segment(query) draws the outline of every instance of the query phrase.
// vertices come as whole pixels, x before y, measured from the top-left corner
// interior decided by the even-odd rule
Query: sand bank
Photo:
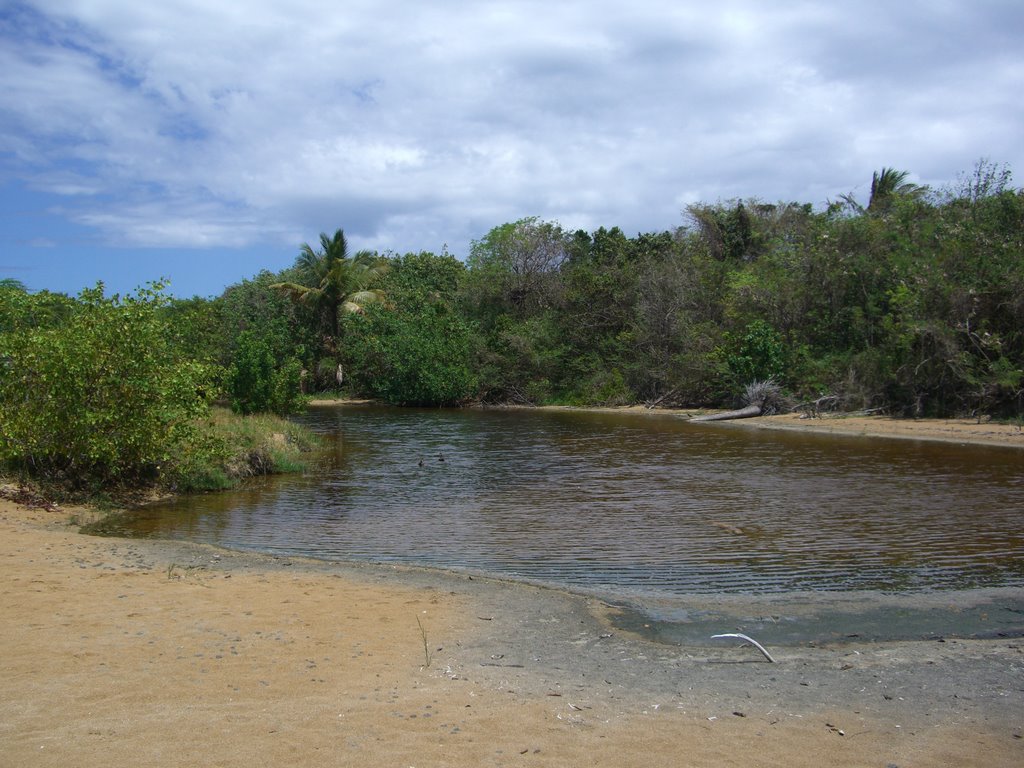
[[[970,419],[900,419],[881,416],[858,416],[826,415],[820,418],[803,418],[795,413],[731,422],[727,423],[769,429],[779,429],[867,437],[876,437],[949,442],[954,443],[1024,448],[1024,430],[1019,426],[1005,423],[987,422]]]
[[[9,766],[491,766],[1006,766],[1024,765],[1024,642],[1008,639],[775,649],[776,665],[731,641],[712,649],[650,644],[607,626],[600,603],[565,593],[438,572],[280,560],[176,543],[92,538],[67,525],[71,511],[28,509],[0,500],[0,765]]]

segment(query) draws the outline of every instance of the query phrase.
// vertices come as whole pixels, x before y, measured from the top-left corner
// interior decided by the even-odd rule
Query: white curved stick
[[[770,663],[776,663],[776,661],[766,649],[759,643],[755,640],[744,634],[736,633],[729,633],[725,634],[712,635],[712,639],[725,638],[735,638],[744,640],[750,643],[758,649]]]

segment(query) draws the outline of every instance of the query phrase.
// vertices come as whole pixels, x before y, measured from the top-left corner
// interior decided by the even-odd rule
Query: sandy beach
[[[92,538],[70,523],[80,510],[34,508],[0,502],[0,766],[520,766],[1016,766],[1024,764],[1024,640],[1015,637],[888,643],[847,643],[774,649],[775,665],[741,642],[688,648],[652,643],[617,629],[607,621],[608,607],[589,597],[436,571],[278,559],[173,542]],[[987,434],[944,438],[1024,444],[1016,428],[981,425]],[[857,435],[861,425],[839,419]],[[943,435],[950,422],[931,427]]]
[[[866,416],[826,415],[819,418],[804,418],[797,414],[785,414],[727,423],[763,429],[799,430],[839,435],[948,442],[991,446],[1024,448],[1024,429],[1017,425],[972,419],[900,419],[881,416]]]

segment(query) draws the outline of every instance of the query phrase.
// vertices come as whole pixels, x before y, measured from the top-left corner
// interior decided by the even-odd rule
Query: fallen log
[[[751,404],[741,409],[693,417],[689,421],[699,422],[738,419],[756,417],[762,415],[763,410],[761,405],[755,404]]]
[[[754,381],[746,386],[741,402],[747,404],[741,409],[695,417],[690,420],[701,422],[748,418],[777,413],[785,402],[778,385],[770,378],[764,381]]]

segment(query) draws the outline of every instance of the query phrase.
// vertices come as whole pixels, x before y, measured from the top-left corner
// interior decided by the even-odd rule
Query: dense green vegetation
[[[39,481],[53,491],[83,495],[155,485],[176,490],[222,489],[249,475],[298,468],[298,453],[309,448],[310,438],[285,421],[247,421],[210,410],[210,403],[220,394],[223,368],[191,352],[193,325],[170,320],[181,320],[158,283],[127,297],[105,297],[101,286],[83,292],[77,299],[45,293],[30,295],[21,285],[9,281],[0,285],[0,465],[23,480]],[[296,369],[286,395],[277,395],[284,377],[274,378],[270,404],[295,401],[300,378]],[[287,362],[281,370],[294,370]]]
[[[689,206],[678,229],[629,237],[617,228],[567,232],[557,223],[528,218],[498,226],[474,242],[464,262],[448,254],[349,254],[343,230],[321,236],[318,248],[303,244],[293,267],[278,274],[262,272],[212,299],[168,300],[157,285],[125,299],[104,297],[100,287],[75,298],[27,291],[15,281],[0,279],[0,462],[23,473],[71,478],[85,486],[156,479],[186,487],[220,484],[196,456],[225,457],[225,442],[211,429],[209,403],[220,401],[239,414],[295,412],[305,393],[328,392],[372,397],[400,405],[456,405],[465,403],[732,405],[750,382],[772,380],[796,403],[825,397],[844,410],[881,409],[898,415],[1024,417],[1024,191],[1011,187],[1009,170],[983,161],[954,188],[937,192],[908,182],[906,173],[887,168],[875,173],[865,205],[848,194],[820,211],[807,204],[739,200]]]

